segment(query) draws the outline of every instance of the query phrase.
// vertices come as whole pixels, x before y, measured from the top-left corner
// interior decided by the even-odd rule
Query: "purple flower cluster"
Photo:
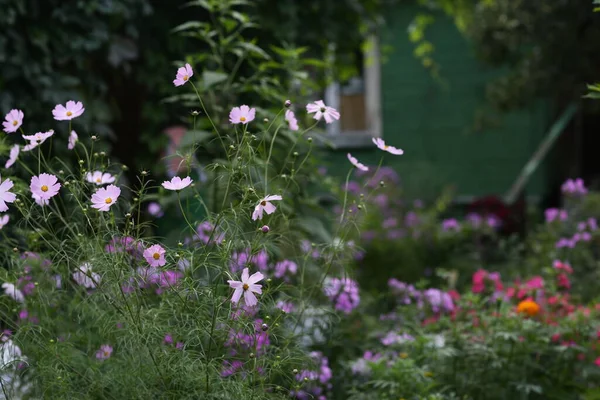
[[[565,222],[568,218],[568,214],[566,210],[564,210],[556,208],[550,208],[545,210],[545,219],[546,223],[551,223],[557,221]]]
[[[330,390],[332,386],[330,382],[332,378],[332,371],[328,364],[328,358],[324,356],[321,352],[311,352],[310,356],[315,363],[316,369],[306,369],[299,372],[295,377],[298,382],[306,382],[306,385],[302,389],[292,393],[293,397],[300,400],[307,400],[311,399],[326,400],[327,398],[325,394],[327,390]]]
[[[211,244],[220,244],[224,239],[224,233],[219,231],[212,223],[208,221],[204,221],[197,226],[196,232],[192,238],[186,238],[186,244],[202,244],[206,245]]]
[[[257,357],[263,355],[266,351],[270,343],[267,326],[262,319],[256,319],[253,324],[253,328],[252,333],[245,333],[244,331],[231,329],[228,336],[225,346],[229,348],[229,357],[247,358],[252,353]],[[225,360],[221,372],[221,377],[227,377],[235,374],[239,372],[243,374],[243,362],[237,358],[230,360]],[[259,373],[263,372],[259,369]]]
[[[136,276],[129,279],[128,283],[121,288],[127,293],[133,292],[136,288],[145,289],[154,288],[155,292],[160,295],[166,290],[171,289],[178,286],[179,282],[184,275],[180,270],[161,270],[156,267],[148,266],[150,267],[138,267],[136,271]]]
[[[497,228],[500,224],[500,220],[496,216],[492,214],[485,216],[485,217],[477,213],[469,213],[465,218],[470,224],[473,229],[478,229],[482,227],[486,226],[493,229]]]
[[[588,190],[584,184],[583,179],[579,178],[573,179],[569,179],[562,184],[561,189],[563,194],[571,196],[583,196],[587,194]]]
[[[310,254],[312,258],[316,259],[320,257],[320,253],[318,249],[314,248],[313,247],[310,241],[306,240],[302,240],[301,244],[300,245],[301,250],[306,254]]]
[[[268,271],[268,263],[269,259],[266,251],[262,250],[255,254],[251,254],[250,248],[239,252],[233,252],[230,263],[230,268],[231,272],[236,274],[243,270],[244,268],[252,266],[259,271],[264,272]]]
[[[588,220],[577,223],[577,232],[572,235],[574,236],[560,238],[555,245],[556,248],[573,248],[580,242],[589,242],[592,240],[592,236],[591,232],[597,231],[598,227],[597,220],[594,218],[589,218]]]
[[[447,293],[438,289],[432,288],[426,290],[422,292],[422,296],[421,298],[422,302],[429,306],[434,313],[445,312],[452,312],[455,307],[451,296]]]
[[[275,265],[275,269],[274,276],[277,278],[282,278],[288,274],[293,275],[297,274],[298,267],[296,263],[292,261],[288,260],[284,260],[279,262]]]
[[[411,304],[413,301],[417,303],[419,307],[428,306],[435,314],[443,312],[448,313],[453,311],[455,307],[452,298],[449,293],[433,288],[422,291],[415,290],[414,286],[398,280],[392,277],[388,282],[388,286],[390,287],[392,294],[398,297],[398,302],[402,304]]]
[[[442,221],[442,230],[446,232],[452,231],[457,232],[461,230],[461,227],[459,223],[456,219],[452,218],[448,219],[446,219]]]
[[[230,330],[228,338],[224,345],[230,349],[229,353],[232,357],[240,354],[253,353],[257,356],[263,355],[270,343],[268,331],[263,329],[263,319],[255,319],[253,326],[253,332],[249,334],[242,331],[237,331],[233,329]]]
[[[410,335],[405,333],[399,334],[393,331],[389,331],[385,336],[381,338],[381,343],[386,346],[390,346],[396,344],[402,344],[413,341],[416,339]]]
[[[399,297],[399,301],[404,304],[411,304],[413,299],[418,299],[420,294],[419,291],[414,288],[414,286],[400,281],[394,278],[390,278],[388,281],[388,285],[390,288],[393,294]]]
[[[132,237],[128,236],[122,237],[113,237],[105,247],[105,251],[108,253],[126,253],[136,259],[143,259],[144,246],[141,242],[137,241]]]
[[[349,278],[326,278],[323,289],[324,293],[334,304],[335,309],[343,312],[349,314],[360,304],[359,288],[357,282]]]

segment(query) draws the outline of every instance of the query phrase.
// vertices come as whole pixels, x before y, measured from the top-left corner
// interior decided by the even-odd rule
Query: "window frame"
[[[372,137],[382,137],[383,130],[381,84],[381,59],[379,39],[376,35],[372,35],[367,40],[366,50],[364,53],[364,92],[366,124],[366,130],[350,131],[341,131],[341,121],[339,120],[327,125],[326,138],[335,148],[362,148],[372,146]],[[343,112],[341,109],[341,86],[339,82],[335,81],[326,87],[324,98],[325,104]]]

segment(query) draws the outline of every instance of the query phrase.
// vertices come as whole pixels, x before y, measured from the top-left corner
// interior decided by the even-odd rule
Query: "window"
[[[337,82],[332,83],[326,90],[324,100],[326,104],[339,110],[341,114],[340,120],[327,125],[327,137],[336,148],[350,148],[370,146],[372,137],[381,137],[382,133],[380,52],[378,39],[373,35],[369,40],[363,59],[363,71],[362,76],[353,78],[346,84],[342,86]]]

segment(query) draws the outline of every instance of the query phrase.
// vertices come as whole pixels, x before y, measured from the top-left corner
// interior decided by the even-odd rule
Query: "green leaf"
[[[265,59],[270,59],[270,56],[261,48],[252,43],[244,42],[239,44],[239,46],[243,48],[249,52],[260,56]]]
[[[188,21],[176,27],[171,31],[174,32],[179,32],[196,29],[202,29],[208,26],[206,23],[198,21]]]
[[[225,73],[213,71],[208,71],[204,70],[202,76],[202,85],[205,91],[213,86],[225,81],[229,77]]]

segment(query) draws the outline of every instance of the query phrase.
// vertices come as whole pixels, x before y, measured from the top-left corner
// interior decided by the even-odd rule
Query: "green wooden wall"
[[[491,194],[505,194],[541,140],[550,123],[543,105],[513,113],[493,116],[499,124],[488,126],[478,132],[474,130],[476,113],[485,103],[485,83],[498,73],[478,61],[465,38],[459,33],[451,20],[441,15],[436,17],[436,21],[427,31],[427,38],[436,45],[434,58],[440,65],[443,84],[435,80],[413,55],[414,45],[408,41],[407,28],[419,9],[414,6],[398,6],[380,36],[383,51],[382,84],[383,136],[387,143],[405,150],[404,156],[385,156],[385,163],[398,171],[408,194],[417,197],[433,197],[443,186],[454,186],[457,196],[479,196]],[[527,195],[540,196],[545,192],[546,169],[544,163],[527,186]],[[376,164],[382,154],[371,150],[352,149],[352,154],[371,164]],[[347,151],[340,152],[329,165],[334,172],[342,175],[348,164],[343,157]]]

